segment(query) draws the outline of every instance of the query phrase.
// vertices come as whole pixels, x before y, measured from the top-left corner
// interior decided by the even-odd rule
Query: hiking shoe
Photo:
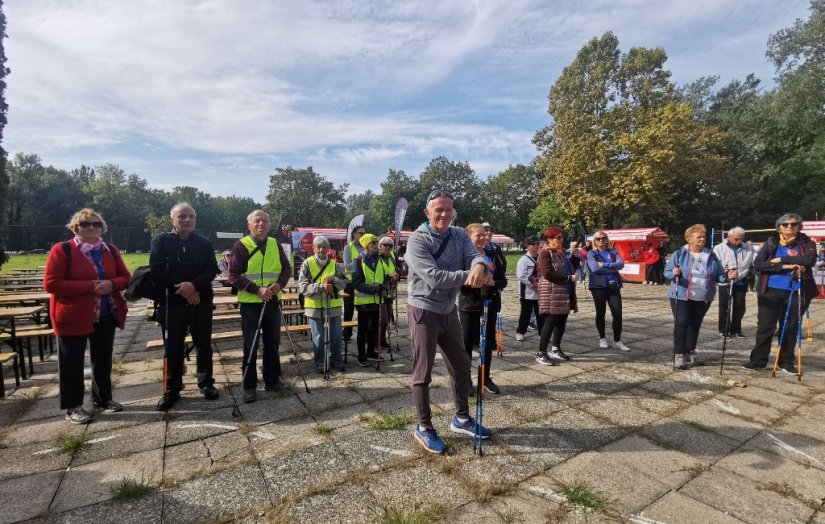
[[[74,424],[84,424],[89,423],[92,419],[92,415],[85,411],[85,410],[81,405],[79,407],[68,410],[65,415],[65,419],[69,421]]]
[[[689,369],[689,365],[686,361],[686,356],[683,354],[676,354],[674,357],[674,361],[673,370],[685,370]]]
[[[777,369],[779,371],[783,373],[793,375],[797,375],[797,371],[794,365],[792,364],[780,364]]]
[[[220,392],[213,386],[207,386],[199,389],[203,395],[205,399],[210,400],[217,400],[220,396]]]
[[[553,366],[557,365],[555,361],[550,358],[547,353],[538,353],[534,360],[539,363],[548,366]]]
[[[560,348],[553,347],[549,353],[548,351],[548,357],[558,360],[565,361],[569,361],[570,357],[565,354]]]
[[[366,358],[362,359],[358,359],[357,362],[358,366],[363,367],[370,367],[371,365],[367,360]]]
[[[181,398],[179,393],[166,392],[161,398],[158,402],[156,408],[157,411],[165,411],[171,409],[175,403]]]
[[[119,403],[112,400],[104,402],[95,401],[94,404],[95,407],[103,410],[104,412],[109,413],[121,412],[123,410],[123,406]]]
[[[245,403],[251,403],[257,400],[257,393],[255,388],[248,389],[243,389],[242,397]]]
[[[763,369],[765,368],[765,364],[760,364],[749,361],[748,361],[741,365],[743,369],[751,371]]]
[[[447,446],[443,440],[438,436],[436,431],[432,428],[423,429],[416,425],[414,436],[414,440],[420,444],[426,451],[437,454],[441,454],[445,452],[447,448]]]
[[[599,348],[602,349],[607,349],[608,347],[608,342],[606,338],[600,338],[599,343]]]
[[[735,338],[739,339],[743,339],[748,338],[745,335],[740,332],[735,335]]]
[[[450,426],[450,431],[471,436],[476,436],[476,429],[477,425],[472,417],[469,418],[464,421],[460,421],[457,417],[454,416]],[[492,433],[490,429],[480,425],[478,425],[478,430],[482,439],[488,439],[491,437]]]
[[[515,339],[520,342],[525,340],[525,338],[524,334],[518,333],[516,333]]]
[[[501,390],[500,389],[490,378],[486,378],[484,382],[484,387],[485,391],[486,391],[493,394],[499,394]]]
[[[696,351],[690,351],[686,356],[686,362],[691,366],[703,366],[705,365],[704,361],[699,359]]]
[[[626,346],[623,342],[619,341],[614,341],[613,343],[613,347],[621,351],[630,351],[630,348]]]
[[[277,376],[273,383],[265,384],[265,391],[279,392],[283,390],[285,386],[285,384],[282,380],[280,376]]]

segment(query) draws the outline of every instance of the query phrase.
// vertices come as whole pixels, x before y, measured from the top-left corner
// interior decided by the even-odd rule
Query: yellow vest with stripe
[[[243,276],[259,287],[264,287],[276,283],[281,272],[280,247],[274,238],[266,237],[266,254],[259,250],[249,258],[247,269]],[[262,303],[263,299],[256,294],[245,291],[238,291],[238,303]],[[247,235],[240,240],[250,253],[255,250],[257,246],[256,242],[252,237]],[[282,292],[278,292],[278,299],[282,298]]]
[[[362,257],[360,262],[362,271],[364,274],[366,284],[383,284],[385,276],[383,264],[379,262],[376,266],[376,272],[369,268]],[[356,289],[355,292],[354,305],[381,304],[381,295],[374,295],[362,293]]]
[[[393,255],[392,251],[386,260],[379,255],[379,262],[382,266],[385,275],[388,276],[393,274],[397,272],[394,254]],[[395,286],[391,287],[392,293],[386,298],[391,299],[395,299]]]
[[[317,283],[321,283],[327,276],[334,276],[335,272],[336,264],[334,259],[328,258],[328,262],[322,271],[314,255],[307,259],[310,275],[310,280]],[[321,309],[327,306],[325,298],[315,298],[305,294],[304,303],[305,308],[317,309]],[[329,308],[340,308],[343,304],[343,298],[330,298],[328,305]],[[322,275],[319,277],[319,272]]]
[[[347,244],[350,251],[350,262],[354,262],[358,256],[362,256],[362,251],[361,253],[355,245],[360,245],[357,241],[352,241]],[[351,282],[352,280],[352,276],[351,263],[349,264],[345,264],[344,268],[347,279]]]

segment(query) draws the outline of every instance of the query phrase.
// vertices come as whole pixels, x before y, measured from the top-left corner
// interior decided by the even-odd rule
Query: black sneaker
[[[219,398],[220,394],[218,390],[213,386],[207,386],[199,389],[203,395],[205,399],[210,400],[215,400]]]
[[[371,365],[366,358],[362,359],[358,359],[357,362],[358,366],[363,367],[370,367]]]
[[[748,361],[741,365],[743,369],[751,371],[764,369],[765,365],[764,364],[760,364],[749,361]]]
[[[156,408],[157,411],[165,411],[171,409],[175,403],[180,399],[180,394],[168,392],[164,394],[158,402]]]
[[[538,353],[535,358],[536,362],[537,362],[543,365],[549,366],[553,366],[557,365],[555,361],[550,358],[547,353]]]
[[[265,391],[279,392],[284,389],[285,385],[280,376],[278,376],[274,382],[265,385]]]
[[[257,394],[256,389],[252,388],[248,389],[243,389],[242,397],[245,403],[251,403],[257,400]]]
[[[780,364],[777,370],[783,373],[793,375],[797,375],[797,371],[794,365],[792,364]]]
[[[549,357],[557,360],[565,361],[569,361],[570,357],[565,354],[560,348],[552,348],[550,352],[546,353]]]
[[[747,338],[744,334],[740,333],[738,333],[734,336],[738,339],[743,339]]]
[[[123,406],[119,403],[112,400],[104,402],[100,402],[96,401],[93,403],[95,407],[102,410],[107,413],[112,413],[119,412],[123,410]]]
[[[484,382],[484,387],[485,391],[486,391],[493,394],[499,394],[501,390],[500,389],[490,378],[486,378]]]

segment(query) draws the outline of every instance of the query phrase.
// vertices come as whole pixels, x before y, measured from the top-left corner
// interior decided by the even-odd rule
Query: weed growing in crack
[[[80,450],[88,444],[89,436],[84,433],[63,438],[58,445],[58,451],[61,453],[73,453]]]
[[[118,502],[123,502],[138,499],[155,490],[154,489],[142,475],[140,480],[134,479],[126,476],[110,488],[114,500]]]
[[[324,422],[318,424],[313,428],[313,432],[318,435],[322,436],[326,436],[330,435],[334,428],[330,425]]]
[[[412,416],[404,414],[393,414],[379,413],[369,419],[369,427],[374,430],[382,431],[387,430],[393,430],[402,429],[414,420]]]
[[[586,510],[597,511],[603,511],[607,506],[607,501],[584,484],[579,482],[575,482],[570,484],[565,484],[561,486],[560,492],[567,500],[570,504]]]
[[[382,514],[379,521],[383,524],[429,524],[437,522],[443,516],[443,511],[439,508],[429,508],[425,510],[419,509],[409,510],[390,508],[382,508]]]
[[[501,520],[502,524],[512,524],[525,522],[525,520],[523,512],[514,507],[507,505],[506,508],[500,511],[495,509],[494,512]]]

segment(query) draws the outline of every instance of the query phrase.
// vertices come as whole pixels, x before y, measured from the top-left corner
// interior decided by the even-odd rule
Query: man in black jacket
[[[179,398],[183,385],[182,381],[185,339],[188,330],[197,349],[196,363],[198,387],[206,399],[215,401],[220,395],[214,385],[211,338],[213,305],[212,281],[219,271],[212,242],[193,232],[196,225],[196,214],[194,209],[186,203],[179,203],[173,207],[170,213],[173,226],[173,232],[159,234],[152,238],[149,262],[152,278],[165,293],[160,299],[160,317],[166,337],[164,372],[164,393],[157,405],[157,411],[169,410]]]
[[[759,274],[758,295],[757,332],[755,346],[751,353],[749,361],[742,366],[747,369],[763,369],[768,363],[772,341],[777,329],[782,333],[786,312],[790,304],[790,311],[782,340],[779,359],[779,369],[785,373],[796,374],[794,353],[800,313],[804,314],[817,292],[811,269],[816,261],[816,249],[814,244],[802,231],[802,218],[794,213],[787,213],[776,220],[777,235],[770,238],[762,245],[754,261],[754,269]],[[798,278],[801,282],[800,290],[792,291]],[[799,303],[800,293],[802,298],[801,309]]]

